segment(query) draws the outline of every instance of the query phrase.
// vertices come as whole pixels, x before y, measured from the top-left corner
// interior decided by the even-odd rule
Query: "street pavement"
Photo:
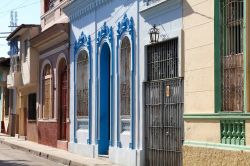
[[[3,144],[0,143],[0,166],[63,166],[62,164],[56,163],[52,161],[46,159],[33,155],[30,153],[22,151],[16,149],[12,149],[10,146]]]
[[[59,163],[64,164],[64,165],[77,166],[118,166],[120,165],[114,164],[107,158],[102,157],[96,158],[90,158],[86,156],[82,155],[74,154],[67,151],[52,147],[40,144],[15,137],[11,137],[7,135],[0,133],[0,144],[5,144],[1,146],[8,145],[7,146],[8,151],[0,148],[0,166],[5,165],[9,166],[6,164],[8,161],[10,166],[28,166],[30,165],[35,166],[43,166],[43,165],[35,163],[31,163],[37,161],[39,163],[40,160],[42,164],[45,161],[47,161],[45,165],[48,166],[57,166],[60,164],[56,164]],[[27,153],[31,155],[31,158],[35,160],[35,161],[31,160],[30,159],[30,158],[24,157],[20,157],[19,153]],[[14,164],[13,162],[16,160],[20,160],[21,163],[27,160],[28,161],[26,162],[31,164]],[[10,147],[20,150],[17,154],[16,150],[11,151]],[[50,165],[48,160],[53,161]],[[11,156],[16,158],[12,159]],[[7,152],[2,152],[2,151],[6,151]],[[11,165],[11,161],[13,164]],[[58,162],[56,163],[52,163],[54,162]],[[10,159],[7,158],[9,157]]]

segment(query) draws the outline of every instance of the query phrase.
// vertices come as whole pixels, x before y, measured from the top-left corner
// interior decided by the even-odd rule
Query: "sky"
[[[16,11],[17,11],[17,25],[26,24],[40,24],[40,0],[0,0],[0,33],[0,37],[5,37],[9,35],[7,34],[1,34],[3,32],[11,32],[11,28],[9,27],[10,23],[10,16],[11,10]],[[0,57],[8,57],[7,53],[9,49],[9,47],[7,43],[6,38],[0,38]]]

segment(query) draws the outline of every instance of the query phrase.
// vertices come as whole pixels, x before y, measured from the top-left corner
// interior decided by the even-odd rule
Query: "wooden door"
[[[67,76],[67,68],[65,67],[66,68],[62,71],[61,75],[61,79],[60,83],[61,87],[60,92],[61,92],[60,97],[61,102],[59,103],[61,103],[60,116],[60,128],[61,136],[61,140],[66,140],[67,123],[67,119],[68,105],[67,97],[68,95],[68,91],[67,87],[68,89],[67,83],[68,85]]]

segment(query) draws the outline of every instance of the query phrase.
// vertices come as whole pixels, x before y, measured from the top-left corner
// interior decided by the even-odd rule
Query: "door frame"
[[[59,139],[62,140],[67,140],[67,126],[68,110],[69,112],[68,107],[69,107],[68,102],[68,77],[67,66],[65,63],[65,68],[67,69],[61,69],[60,72],[60,82],[59,89],[60,87],[59,94],[59,104],[60,102],[59,109],[59,114],[58,112],[59,118],[58,116],[59,120],[59,129],[60,135]],[[62,90],[63,88],[62,83],[63,79],[62,76],[64,74],[66,74],[66,80],[63,81],[66,81],[67,82],[66,89],[67,90],[66,97],[66,103],[67,101],[66,105],[67,107],[65,111],[66,111],[65,116],[67,117],[64,117],[65,121],[65,125],[63,125],[63,121],[62,121],[63,116],[62,107]],[[62,133],[63,135],[62,130],[64,130],[65,138],[63,138]]]
[[[67,128],[67,124],[69,120],[69,77],[68,62],[65,54],[64,53],[60,53],[57,59],[56,66],[56,88],[57,86],[56,93],[56,106],[55,117],[57,117],[58,121],[58,128],[59,132],[58,136],[58,140],[62,140],[61,137],[61,73],[63,69],[61,68],[60,64],[63,60],[64,61],[66,69],[67,77],[67,100],[66,98],[67,104],[66,122],[66,132],[65,134],[66,138],[65,140],[69,141],[69,138],[68,139],[67,135],[69,136],[69,130]]]
[[[106,25],[106,21],[104,23],[97,34],[98,34],[97,40],[96,55],[95,63],[96,75],[95,77],[97,78],[96,85],[95,89],[97,90],[97,94],[95,97],[96,116],[95,117],[96,122],[95,135],[95,144],[99,146],[100,134],[100,123],[99,118],[100,120],[100,113],[99,115],[100,109],[100,63],[101,49],[104,43],[107,43],[109,47],[110,51],[110,137],[109,146],[114,146],[114,93],[114,87],[115,83],[114,74],[114,67],[115,69],[114,62],[115,64],[114,58],[113,29],[111,25],[110,27]]]
[[[104,42],[100,48],[100,52],[99,61],[98,66],[99,64],[99,72],[98,76],[99,88],[98,86],[99,97],[98,102],[99,100],[98,119],[99,133],[98,150],[98,154],[102,153],[100,152],[99,152],[101,147],[105,146],[107,145],[101,144],[101,134],[102,136],[101,125],[102,127],[101,120],[102,108],[101,103],[103,100],[104,97],[105,99],[108,95],[109,98],[107,99],[109,103],[107,107],[106,113],[108,113],[108,115],[107,117],[109,129],[107,129],[107,131],[109,135],[109,140],[110,142],[111,130],[111,117],[110,119],[111,111],[111,103],[112,105],[111,98],[112,86],[111,82],[112,78],[111,71],[111,52],[109,44],[106,42]],[[104,95],[106,96],[102,96],[102,91],[101,86],[103,82],[102,83],[101,76],[101,70],[103,70],[103,69],[102,65],[105,65],[105,64],[102,64],[101,59],[103,58],[106,59],[106,65],[105,67],[109,68],[109,78],[106,80],[109,87],[109,93],[107,90],[107,94]],[[105,56],[106,57],[101,57],[101,56]],[[107,59],[105,58],[109,58]]]

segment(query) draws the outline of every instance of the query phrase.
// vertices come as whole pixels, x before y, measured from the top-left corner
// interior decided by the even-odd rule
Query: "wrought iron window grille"
[[[82,51],[78,56],[77,63],[77,90],[76,94],[77,102],[77,128],[80,129],[88,129],[88,125],[89,125],[88,121],[89,111],[89,91],[88,82],[89,74],[88,59],[88,55],[86,51]]]
[[[178,60],[179,62],[178,53],[178,38],[174,38],[167,41],[155,44],[148,46],[147,50],[148,60],[147,62],[148,78],[149,81],[162,79],[179,77],[178,76]]]
[[[244,13],[243,15],[244,7],[244,0],[220,0],[221,6],[221,32],[222,36],[221,47],[221,74],[222,82],[221,80],[222,86],[221,84],[222,90],[222,111],[229,112],[231,111],[242,112],[244,103],[243,104],[244,90],[244,84],[243,53],[243,21]]]

